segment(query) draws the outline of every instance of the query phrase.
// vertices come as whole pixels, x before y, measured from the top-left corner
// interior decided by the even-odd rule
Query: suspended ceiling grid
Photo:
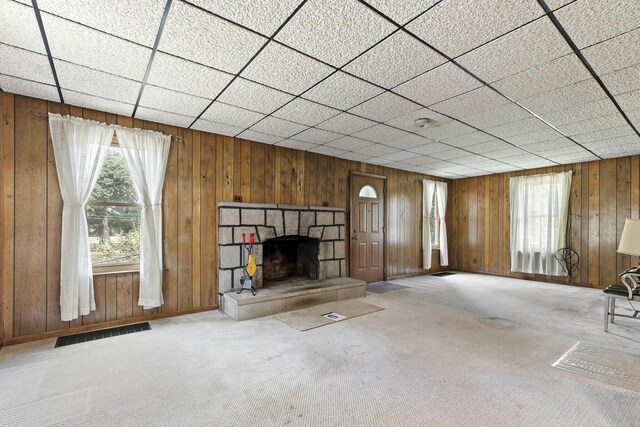
[[[636,0],[395,0],[242,0],[122,0],[111,2],[96,0],[50,0],[28,1],[0,0],[0,86],[1,90],[153,121],[448,178],[456,178],[640,154],[640,3]],[[425,117],[435,122],[423,128],[415,127],[414,120]]]

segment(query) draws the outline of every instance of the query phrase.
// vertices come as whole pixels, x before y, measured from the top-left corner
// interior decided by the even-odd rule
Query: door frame
[[[349,170],[349,210],[348,215],[349,223],[348,234],[349,238],[348,242],[349,254],[349,277],[351,274],[351,269],[352,255],[351,251],[352,243],[352,233],[351,231],[353,226],[352,222],[353,218],[352,214],[353,210],[353,176],[355,175],[368,178],[381,179],[383,182],[383,195],[382,199],[384,204],[383,236],[383,281],[386,281],[388,277],[387,272],[387,210],[387,176],[362,172],[354,170]]]

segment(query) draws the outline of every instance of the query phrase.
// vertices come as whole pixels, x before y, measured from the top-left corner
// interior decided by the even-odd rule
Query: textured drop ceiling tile
[[[51,15],[43,13],[42,17],[51,51],[52,57],[74,63],[105,72],[139,81],[143,79],[152,50],[115,37]]]
[[[605,85],[613,95],[617,95],[635,90],[640,89],[640,64],[638,65],[632,66],[603,75],[600,76]]]
[[[373,142],[360,139],[349,136],[344,136],[328,143],[324,145],[331,147],[336,148],[343,150],[348,151],[360,150],[373,145]]]
[[[458,67],[450,63],[446,63],[403,84],[393,89],[393,91],[408,98],[425,105],[432,105],[482,86],[480,82],[467,74]]]
[[[3,91],[37,98],[60,102],[60,99],[56,87],[51,85],[21,79],[11,76],[0,74],[0,87]]]
[[[615,147],[599,149],[594,151],[597,155],[605,159],[637,155],[640,154],[640,146],[637,145],[635,146]]]
[[[386,145],[401,149],[407,149],[415,147],[424,144],[425,142],[429,142],[429,140],[422,136],[410,133],[407,133],[402,136],[394,139]]]
[[[229,125],[242,129],[249,127],[265,117],[263,114],[247,110],[220,102],[217,101],[212,104],[202,116],[202,118],[211,122]]]
[[[469,155],[469,153],[463,150],[457,148],[453,148],[445,151],[439,151],[428,154],[434,158],[444,160],[450,160],[455,162],[455,159]]]
[[[587,60],[594,69],[598,75],[602,75],[631,66],[640,63],[640,29],[638,29],[614,38],[585,49],[581,51]]]
[[[221,91],[231,80],[233,76],[229,74],[167,54],[158,51],[154,59],[153,64],[147,82],[154,85],[177,91],[179,91],[202,97],[212,99],[216,97]]]
[[[573,137],[573,139],[580,143],[585,144],[600,141],[607,140],[630,135],[634,135],[634,130],[630,126],[626,125],[619,127],[613,128],[600,130],[593,132],[580,134]]]
[[[466,155],[459,157],[454,160],[457,164],[468,166],[476,168],[478,167],[477,164],[487,159],[485,157],[478,155],[469,155],[468,153],[464,153],[468,155]]]
[[[548,5],[551,10],[555,10],[566,5],[575,1],[577,0],[546,0],[546,4]]]
[[[583,154],[576,153],[578,154],[561,155],[550,157],[550,159],[560,164],[566,164],[584,162],[599,160],[598,157],[587,152]]]
[[[443,1],[407,26],[407,29],[451,57],[455,57],[514,29],[542,15],[544,11],[535,1],[525,0],[511,0],[507,2],[503,2],[492,0],[474,0],[472,1]]]
[[[190,0],[195,4],[201,7],[227,19],[254,30],[266,36],[271,36],[275,31],[297,7],[301,0],[279,0],[277,1],[267,0]]]
[[[450,150],[452,147],[448,145],[444,144],[438,142],[425,140],[424,143],[414,147],[409,148],[406,150],[418,154],[432,156],[433,153]]]
[[[300,98],[296,98],[273,113],[274,116],[310,126],[314,126],[340,113],[341,111],[328,107]],[[334,129],[325,129],[329,131]]]
[[[60,85],[62,88],[74,91],[130,104],[135,104],[139,92],[141,87],[141,82],[131,80],[91,69],[64,61],[54,60],[55,65]]]
[[[442,125],[430,126],[416,130],[415,133],[416,133],[434,140],[440,140],[460,135],[468,134],[476,131],[476,129],[456,121],[451,121],[443,124]]]
[[[631,147],[636,146],[640,144],[640,137],[635,133],[633,134],[608,138],[606,140],[602,140],[591,142],[585,143],[584,146],[589,149],[593,150],[601,148],[620,147]]]
[[[495,138],[483,132],[473,132],[468,134],[460,135],[449,138],[442,139],[441,142],[457,147],[465,147],[476,144],[488,141]]]
[[[166,52],[235,74],[242,68],[267,40],[263,37],[234,25],[185,3],[178,1],[173,3],[160,42],[159,49]]]
[[[486,158],[482,158],[484,159],[478,161],[474,163],[473,167],[480,169],[484,169],[492,167],[498,167],[502,165],[504,165],[505,164],[499,161]]]
[[[521,146],[530,144],[543,142],[555,139],[562,137],[562,134],[549,127],[544,130],[534,132],[530,132],[513,136],[505,137],[504,139],[511,143]]]
[[[472,114],[461,118],[464,122],[482,129],[491,128],[497,126],[516,122],[530,118],[535,118],[532,114],[515,104],[506,104],[498,107],[489,109]]]
[[[133,113],[134,105],[108,99],[101,98],[93,95],[88,95],[68,90],[62,89],[64,100],[66,104],[92,109],[105,112],[117,114],[130,117]],[[42,95],[37,97],[42,98]]]
[[[304,98],[324,104],[342,110],[346,110],[354,106],[383,92],[383,90],[371,84],[341,72],[337,72],[325,80],[302,95]]]
[[[309,0],[301,9],[276,36],[277,40],[294,48],[335,66],[340,67],[393,31],[395,27],[364,5],[354,0]]]
[[[376,125],[376,122],[347,113],[341,113],[317,125],[317,127],[322,129],[349,135],[370,127]]]
[[[437,159],[434,159],[430,157],[422,155],[417,155],[413,152],[411,157],[403,161],[409,165],[418,166],[423,166],[427,165],[432,164],[438,161]]]
[[[397,23],[402,25],[427,10],[439,1],[437,0],[364,0],[379,11],[392,19]]]
[[[532,154],[527,153],[521,154],[515,156],[511,156],[505,157],[500,158],[500,161],[504,163],[516,166],[525,167],[530,164],[539,162],[542,160],[544,161],[546,159],[541,159],[539,156]]]
[[[541,64],[547,63],[554,59],[571,53],[571,49],[549,19],[540,19],[460,57],[458,62],[484,80],[490,83]]]
[[[226,89],[218,99],[218,101],[233,105],[250,110],[257,111],[265,114],[269,114],[282,106],[294,98],[293,96],[244,79],[238,78]]]
[[[419,110],[421,106],[390,92],[386,92],[349,110],[350,113],[365,117],[376,121],[383,122],[405,115],[412,111]]]
[[[375,143],[365,147],[361,147],[351,150],[353,151],[365,154],[372,156],[376,156],[378,157],[388,155],[398,150],[382,144]]]
[[[343,136],[343,135],[336,133],[314,128],[310,128],[296,135],[294,139],[302,141],[319,144],[325,144],[329,142],[337,139]]]
[[[402,137],[409,134],[407,132],[386,126],[381,124],[365,129],[353,134],[352,136],[362,139],[375,142],[382,143],[389,145],[394,145],[393,141]]]
[[[580,104],[570,108],[539,114],[543,119],[554,126],[563,133],[565,126],[573,123],[587,120],[605,115],[615,115],[618,111],[609,98],[604,98],[600,100],[583,104]]]
[[[504,141],[496,140],[489,140],[491,141],[484,142],[477,144],[466,146],[465,149],[474,153],[482,154],[489,153],[492,151],[496,151],[505,149],[513,147]]]
[[[414,157],[415,155],[416,154],[410,152],[404,151],[397,151],[395,152],[384,156],[384,158],[391,160],[395,162],[400,162]]]
[[[27,5],[14,2],[10,0],[0,0],[0,42],[44,54],[46,53],[33,8]]]
[[[576,147],[577,145],[566,137],[558,137],[550,140],[525,144],[521,145],[522,149],[534,152],[550,150],[555,148],[562,149],[566,147]]]
[[[430,108],[442,113],[458,118],[485,111],[488,109],[495,108],[511,102],[487,87],[484,86],[431,106]]]
[[[151,85],[146,85],[143,91],[140,101],[140,105],[159,110],[188,116],[197,117],[207,107],[210,102],[209,100],[182,93],[169,90]]]
[[[618,103],[623,110],[624,111],[631,111],[640,110],[640,90],[636,90],[627,93],[616,96],[615,98]]]
[[[236,136],[239,138],[245,139],[247,140],[260,142],[273,145],[282,140],[284,138],[280,137],[266,134],[258,132],[248,129]]]
[[[416,110],[404,115],[385,122],[387,125],[411,132],[415,132],[429,127],[438,126],[453,120],[428,108],[421,108],[423,109]],[[432,123],[422,128],[415,125],[415,120],[419,118],[426,118],[431,119]]]
[[[166,2],[154,0],[119,0],[116,5],[109,1],[95,0],[39,0],[38,5],[41,11],[45,11],[58,16],[140,44],[152,47],[164,12]]]
[[[192,127],[193,129],[207,132],[215,134],[230,136],[234,136],[242,132],[244,128],[233,126],[226,124],[218,123],[207,120],[200,118]]]
[[[531,97],[542,93],[547,92],[591,78],[590,74],[580,61],[577,56],[572,53],[507,77],[493,83],[492,86],[507,96],[516,101],[522,99]]]
[[[515,166],[511,165],[501,164],[502,165],[488,167],[482,169],[486,171],[487,172],[498,173],[502,173],[515,171],[522,170],[522,168]]]
[[[605,129],[620,127],[626,125],[626,122],[620,114],[616,114],[612,115],[609,115],[574,123],[569,124],[562,127],[565,134],[573,136]]]
[[[322,145],[319,145],[315,147],[308,150],[308,151],[316,153],[334,157],[339,157],[346,153],[342,150]]]
[[[404,162],[398,161],[393,161],[393,162],[386,164],[385,163],[385,167],[393,168],[401,170],[406,170],[411,166]]]
[[[537,114],[563,109],[568,109],[580,104],[584,104],[606,98],[605,93],[594,79],[588,79],[556,90],[531,97],[519,101],[520,104]]]
[[[524,119],[495,126],[486,128],[486,132],[501,138],[505,138],[528,133],[548,130],[549,126],[537,118],[532,116],[531,116]]]
[[[522,150],[518,148],[513,147],[511,148],[507,148],[500,150],[492,151],[490,156],[492,159],[496,159],[501,160],[499,159],[515,156],[523,156],[528,154],[527,152]]]
[[[379,85],[389,89],[409,80],[445,62],[446,59],[414,38],[403,32],[397,32],[374,47],[347,65],[343,70]]]
[[[344,152],[337,156],[343,159],[362,162],[365,161],[370,158],[370,157],[364,154],[352,152]]]
[[[37,82],[55,85],[55,84],[47,56],[41,54],[18,48],[0,43],[0,74],[8,75]]]
[[[545,149],[541,149],[535,146],[529,146],[525,148],[532,148],[532,152],[542,157],[549,158],[553,156],[573,154],[580,153],[585,153],[586,149],[576,144],[560,147],[556,147]]]
[[[267,117],[251,127],[252,130],[272,135],[288,138],[308,128],[307,126],[281,119],[274,117]]]
[[[555,15],[570,37],[580,49],[629,31],[638,28],[640,21],[640,7],[637,0],[582,0],[573,3],[557,11]]]
[[[192,117],[153,109],[141,106],[138,106],[135,117],[138,119],[147,120],[179,127],[186,128],[195,120],[195,116]]]
[[[371,157],[365,162],[369,164],[380,165],[386,165],[392,162],[392,161],[382,157]]]
[[[293,139],[286,139],[277,143],[276,145],[283,147],[304,151],[306,151],[317,146],[319,144],[307,143],[309,142],[300,141]]]
[[[333,72],[334,69],[278,43],[269,43],[242,73],[243,77],[253,80],[286,92],[298,95],[306,90]]]

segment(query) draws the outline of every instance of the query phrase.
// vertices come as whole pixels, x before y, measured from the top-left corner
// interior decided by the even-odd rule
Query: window
[[[95,269],[101,270],[105,267],[117,267],[121,269],[138,268],[140,259],[140,229],[141,207],[132,182],[131,177],[120,147],[116,145],[112,145],[107,155],[93,191],[86,207],[86,211],[89,233],[89,241],[92,260]]]
[[[369,185],[364,185],[361,189],[359,193],[359,197],[366,198],[377,198],[377,193],[374,188]]]
[[[429,224],[431,235],[431,243],[433,249],[439,249],[440,243],[440,235],[439,237],[440,229],[440,219],[438,215],[438,207],[437,203],[436,190],[433,194],[433,197],[431,203],[431,214],[429,218]]]

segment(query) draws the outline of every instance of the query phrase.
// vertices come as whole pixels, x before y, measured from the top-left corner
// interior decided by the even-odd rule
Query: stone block
[[[340,260],[340,277],[347,277],[348,275],[347,267],[346,264],[346,260],[342,259],[344,260]]]
[[[275,237],[279,237],[284,235],[284,227],[283,212],[279,210],[267,210],[267,221],[266,225],[273,228],[275,232]]]
[[[322,236],[322,240],[336,240],[340,239],[339,231],[339,227],[337,226],[328,226],[324,228],[324,231]]]
[[[231,290],[231,285],[233,282],[233,277],[232,270],[218,270],[218,292],[222,293],[227,292]]]
[[[241,209],[241,225],[265,225],[265,217],[264,210],[250,209]]]
[[[308,237],[313,238],[320,239],[322,238],[323,228],[325,227],[319,226],[314,226],[309,228],[309,230]]]
[[[320,270],[324,272],[324,278],[329,279],[333,278],[340,277],[340,261],[336,260],[332,260],[328,261],[320,261]]]
[[[330,302],[336,301],[337,293],[335,289],[306,295],[302,295],[286,298],[283,305],[284,311],[288,311],[320,304]]]
[[[338,227],[339,231],[339,237],[337,238],[345,240],[349,237],[345,235],[346,231],[345,226],[340,226]]]
[[[218,237],[218,241],[219,245],[222,245],[233,244],[233,227],[219,227]]]
[[[263,245],[261,244],[255,244],[254,247],[254,260],[257,265],[261,265],[263,262]]]
[[[234,227],[233,232],[234,243],[238,244],[242,244],[242,233],[245,233],[245,239],[248,244],[250,240],[250,234],[253,233],[256,235],[255,238],[257,243],[259,241],[258,237],[259,237],[256,233],[256,227],[244,227]]]
[[[334,213],[332,212],[317,212],[317,224],[320,225],[333,225],[334,223]]]
[[[333,259],[334,257],[334,247],[333,242],[320,242],[319,246],[319,250],[318,259],[321,260]]]
[[[285,235],[299,235],[299,211],[284,211]]]
[[[240,216],[239,214],[240,210],[235,208],[220,208],[219,213],[220,211],[219,225],[223,226],[240,225]]]
[[[262,288],[263,284],[263,270],[261,266],[257,266],[256,272],[254,276],[254,287],[257,288]]]
[[[359,285],[361,286],[357,286],[346,288],[337,289],[337,300],[341,300],[353,298],[366,297],[366,289],[364,285]]]
[[[259,240],[260,242],[264,242],[275,237],[275,231],[273,227],[261,226],[257,226],[257,231],[259,236]]]
[[[241,265],[241,257],[240,246],[235,245],[233,246],[219,246],[219,260],[220,258],[219,267],[222,269],[228,269],[237,267]]]
[[[309,231],[309,227],[316,225],[316,217],[315,212],[306,211],[302,211],[300,214],[300,236],[307,236]]]
[[[335,213],[334,224],[337,225],[345,225],[345,213],[343,212],[337,212]]]
[[[346,255],[345,254],[345,240],[342,240],[334,242],[334,258],[339,259],[344,259]]]
[[[277,314],[283,311],[283,300],[271,300],[269,301],[262,301],[257,303],[240,305],[237,308],[237,318],[233,320],[246,320],[261,317]]]

